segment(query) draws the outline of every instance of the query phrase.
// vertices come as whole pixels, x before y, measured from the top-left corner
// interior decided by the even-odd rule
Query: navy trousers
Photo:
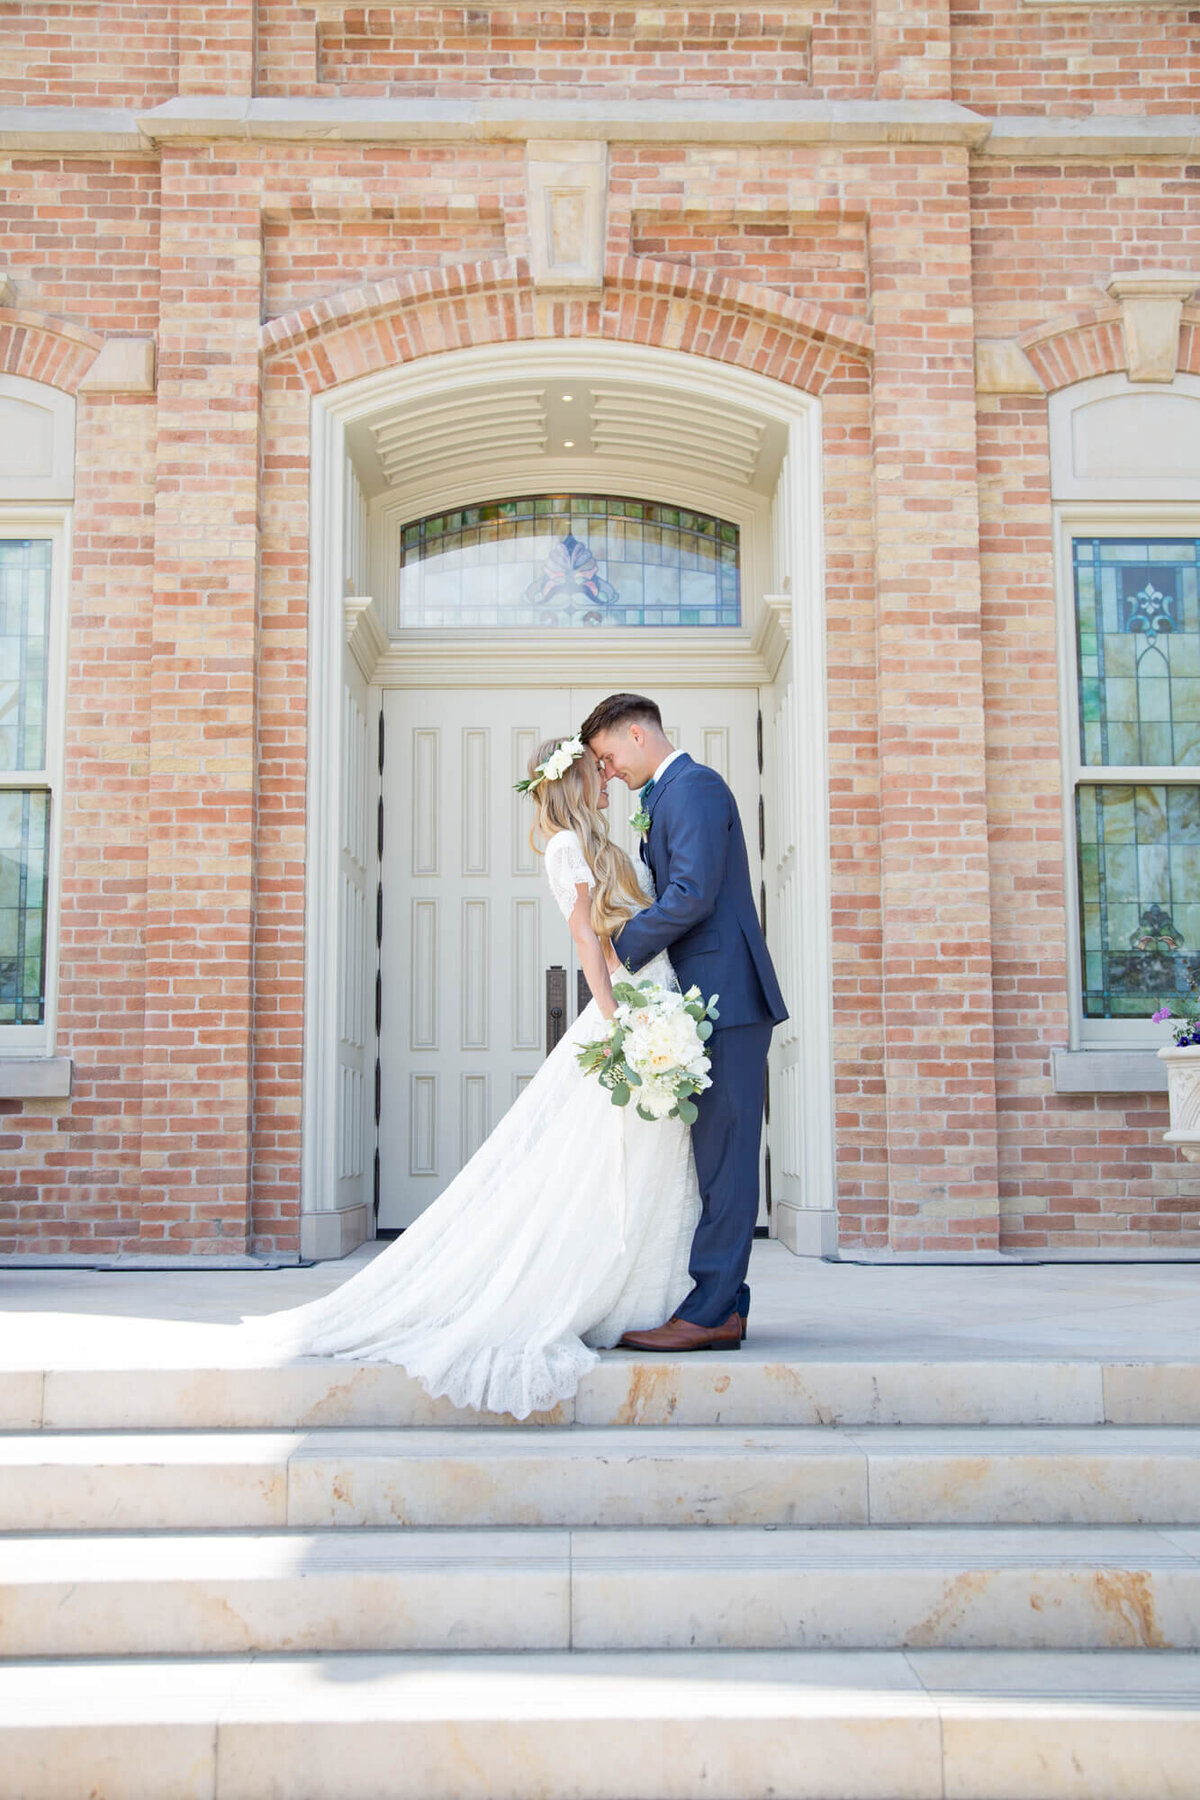
[[[745,1282],[759,1207],[759,1162],[767,1059],[773,1025],[769,1022],[715,1030],[709,1041],[711,1087],[696,1098],[698,1116],[691,1132],[702,1207],[701,1219],[693,1241],[689,1269],[695,1286],[678,1310],[679,1318],[707,1327],[719,1325],[736,1309],[745,1315],[749,1306],[749,1289]]]

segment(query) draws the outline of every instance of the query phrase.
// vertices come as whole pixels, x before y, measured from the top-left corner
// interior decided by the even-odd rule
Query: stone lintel
[[[657,102],[650,108],[639,102],[578,101],[284,100],[197,96],[173,99],[137,117],[145,139],[222,138],[316,141],[525,141],[531,139],[672,142],[930,143],[976,145],[988,134],[989,120],[950,101],[815,101],[771,106],[749,101]]]

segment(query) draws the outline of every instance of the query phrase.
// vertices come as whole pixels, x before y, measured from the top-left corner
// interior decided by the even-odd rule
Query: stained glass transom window
[[[0,771],[43,769],[46,755],[47,650],[49,621],[52,542],[46,540],[0,539]]]
[[[594,495],[546,495],[506,500],[432,516],[406,525],[402,532],[399,619],[401,627],[731,627],[741,624],[738,526],[706,514],[646,501]]]
[[[1074,578],[1078,640],[1081,759],[1086,766],[1174,766],[1200,764],[1200,542],[1190,540],[1078,538],[1074,540]]]
[[[0,1025],[40,1024],[44,1017],[48,845],[50,816],[50,794],[44,790],[0,790]]]

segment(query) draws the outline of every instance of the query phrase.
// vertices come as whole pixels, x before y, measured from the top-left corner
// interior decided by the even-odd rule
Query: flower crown
[[[580,738],[577,736],[563,742],[546,761],[538,765],[534,775],[515,784],[515,791],[528,794],[543,781],[561,779],[567,770],[585,751],[586,747]]]

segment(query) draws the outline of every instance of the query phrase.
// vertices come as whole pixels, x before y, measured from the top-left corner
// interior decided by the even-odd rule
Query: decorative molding
[[[532,140],[526,144],[526,187],[530,242],[529,261],[534,288],[542,290],[597,290],[602,286],[607,205],[607,145],[602,141],[567,142]]]
[[[105,342],[99,354],[79,384],[79,392],[89,394],[154,394],[156,386],[156,347],[153,338],[111,338]]]
[[[1040,394],[1045,392],[1043,384],[1023,348],[1015,339],[979,339],[975,346],[975,383],[977,392],[995,394]]]
[[[793,606],[790,594],[778,595],[764,595],[760,602],[760,610],[751,646],[752,653],[761,659],[767,680],[774,680],[792,637]]]
[[[1121,303],[1128,376],[1134,382],[1172,382],[1177,366],[1183,304],[1195,293],[1200,277],[1173,271],[1147,271],[1113,276],[1106,290]]]
[[[62,148],[71,154],[90,153],[153,154],[154,144],[141,129],[133,111],[127,109],[3,106],[0,110],[0,151],[51,151]]]
[[[639,101],[485,101],[373,99],[248,99],[238,96],[180,96],[132,116],[146,143],[190,138],[313,141],[523,141],[534,139],[696,143],[714,142],[899,143],[978,145],[988,136],[991,121],[952,101],[807,101],[770,105],[755,101],[655,101],[651,107]],[[4,147],[4,127],[21,108],[0,110],[0,147]]]
[[[389,639],[376,603],[372,596],[347,596],[343,603],[345,643],[368,685],[374,680],[376,668],[389,649]]]
[[[545,632],[462,631],[460,643],[445,633],[403,631],[375,663],[371,680],[380,687],[418,688],[437,687],[528,688],[565,686],[654,688],[660,686],[722,687],[770,681],[779,663],[759,643],[760,632],[783,634],[777,619],[771,628],[759,624],[758,630],[715,629],[702,636],[682,630],[638,633],[637,641],[601,630],[573,633],[548,656]],[[766,639],[773,649],[777,636]]]
[[[1193,157],[1200,153],[1200,118],[1192,114],[1150,116],[1098,115],[1068,119],[1020,115],[992,120],[952,101],[806,101],[769,107],[753,101],[655,102],[651,110],[636,102],[483,102],[387,100],[246,99],[240,96],[187,96],[140,113],[125,109],[0,106],[0,151],[153,154],[158,143],[179,138],[317,142],[594,140],[695,143],[740,142],[959,144],[996,158],[1142,156]]]
[[[1005,159],[1089,157],[1164,156],[1192,157],[1200,151],[1200,116],[1192,114],[1141,117],[1095,114],[1078,118],[1054,118],[1042,115],[1001,117],[994,120],[976,148],[981,155]]]

